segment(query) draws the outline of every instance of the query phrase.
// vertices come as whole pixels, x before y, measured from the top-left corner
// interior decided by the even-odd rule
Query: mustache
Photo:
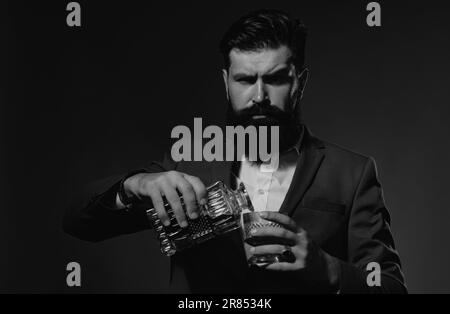
[[[261,126],[279,126],[279,150],[282,152],[292,147],[298,140],[303,129],[300,116],[298,116],[295,110],[286,112],[274,105],[269,101],[265,102],[255,103],[250,107],[237,111],[234,110],[230,101],[227,112],[227,125],[240,126],[246,127],[252,125],[256,127]],[[254,119],[252,118],[259,115],[264,115],[264,118]],[[268,134],[272,133],[269,127]],[[272,138],[269,134],[268,138]]]
[[[230,118],[235,122],[246,124],[251,121],[253,117],[262,115],[267,117],[263,119],[267,119],[276,121],[282,124],[292,121],[293,117],[293,113],[289,113],[282,110],[269,102],[255,104],[248,108],[243,109],[239,111],[235,112],[231,109]]]

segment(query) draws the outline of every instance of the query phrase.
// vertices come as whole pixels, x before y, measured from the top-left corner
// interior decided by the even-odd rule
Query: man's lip
[[[262,119],[268,117],[265,115],[256,115],[252,116],[252,119]]]

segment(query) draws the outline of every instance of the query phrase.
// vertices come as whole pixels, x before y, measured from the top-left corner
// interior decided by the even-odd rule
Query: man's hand
[[[324,282],[335,288],[338,283],[338,263],[337,259],[329,255],[313,244],[308,237],[307,232],[301,228],[288,216],[275,212],[260,212],[262,218],[281,224],[285,228],[275,227],[263,227],[254,229],[252,234],[248,242],[252,243],[264,243],[261,245],[250,246],[246,244],[247,249],[251,255],[277,254],[281,254],[289,248],[295,257],[295,262],[281,262],[269,264],[265,269],[275,271],[288,271],[299,275],[303,278],[319,282]],[[267,239],[271,239],[271,244],[267,243]]]
[[[175,171],[167,171],[169,172],[151,173],[143,173],[137,174],[125,180],[124,185],[125,193],[129,196],[134,196],[143,201],[150,200],[163,224],[167,226],[171,224],[164,206],[163,195],[166,198],[174,212],[178,224],[182,227],[187,227],[186,215],[180,199],[179,193],[181,192],[187,213],[191,219],[196,219],[199,215],[199,208],[198,204],[203,205],[207,203],[206,196],[207,192],[205,186],[199,178]]]

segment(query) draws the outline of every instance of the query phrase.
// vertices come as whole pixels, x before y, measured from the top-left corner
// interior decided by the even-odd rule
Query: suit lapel
[[[280,213],[292,216],[297,204],[301,201],[305,193],[311,184],[324,158],[322,150],[324,147],[323,143],[312,135],[305,125],[304,129],[305,133],[301,145],[301,152],[293,178],[285,198],[280,209]],[[228,161],[213,161],[211,166],[211,184],[219,180],[232,189],[236,188],[234,181],[233,168],[238,176],[238,171],[239,163],[235,163]],[[238,254],[246,255],[243,249],[242,240],[236,232],[232,239],[240,249]]]
[[[296,206],[302,199],[305,193],[311,184],[324,158],[324,155],[322,150],[324,147],[323,143],[318,139],[312,135],[308,128],[305,125],[303,139],[301,145],[301,151],[293,178],[285,198],[280,208],[280,213],[281,213],[291,216],[295,210]],[[237,176],[239,172],[237,167],[235,170],[235,166],[239,167],[239,163],[228,161],[213,161],[211,165],[211,180],[210,184],[220,180],[230,188],[235,189],[236,187],[233,172],[234,168]]]
[[[313,136],[305,126],[305,132],[302,144],[300,155],[293,178],[285,198],[280,208],[280,212],[289,216],[291,216],[296,208],[297,204],[301,201],[306,191],[311,184],[322,162],[324,155],[321,149],[324,147],[322,142]]]

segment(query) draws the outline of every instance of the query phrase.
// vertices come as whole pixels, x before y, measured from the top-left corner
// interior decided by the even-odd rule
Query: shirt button
[[[258,189],[258,194],[262,194],[261,195],[265,194],[265,191],[262,189]]]

